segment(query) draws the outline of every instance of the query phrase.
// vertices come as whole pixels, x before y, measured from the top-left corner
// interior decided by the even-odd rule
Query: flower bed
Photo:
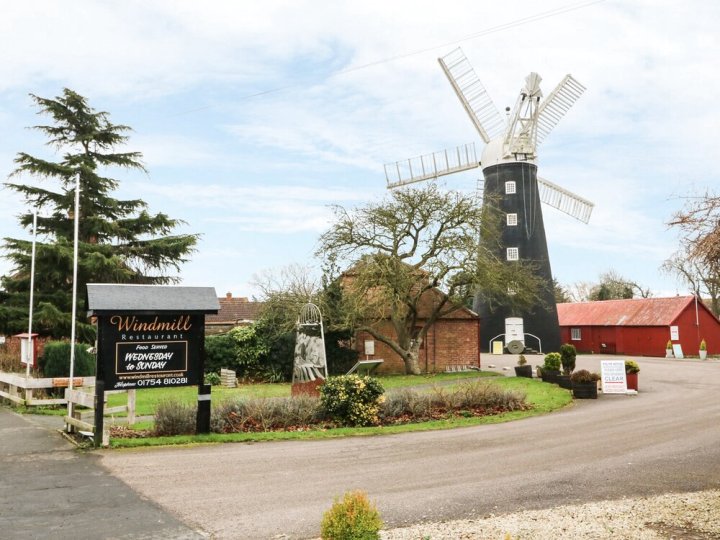
[[[436,387],[424,392],[410,389],[403,389],[379,396],[377,412],[371,416],[373,421],[362,425],[386,426],[463,417],[474,417],[494,415],[510,411],[531,409],[523,392],[516,390],[508,390],[486,381],[475,381],[461,384],[452,390]],[[218,433],[327,430],[360,423],[344,422],[328,413],[320,398],[304,395],[291,398],[266,398],[244,399],[220,403],[212,410],[211,431]],[[152,436],[192,434],[194,430],[195,408],[167,401],[159,405],[155,417],[155,430],[142,434]],[[111,430],[111,437],[123,438],[129,436],[127,430]]]

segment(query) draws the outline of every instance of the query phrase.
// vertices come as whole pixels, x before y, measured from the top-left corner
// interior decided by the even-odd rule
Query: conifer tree
[[[32,228],[32,207],[38,210],[33,330],[55,337],[65,337],[70,335],[72,298],[74,190],[77,177],[80,182],[78,293],[78,337],[90,341],[93,337],[93,329],[87,322],[84,310],[85,285],[90,282],[105,283],[166,284],[178,281],[169,271],[176,271],[194,249],[197,239],[195,234],[170,234],[181,222],[162,213],[152,215],[142,199],[122,200],[111,197],[119,182],[107,175],[116,167],[145,172],[140,152],[123,152],[119,150],[127,141],[128,126],[112,124],[108,113],[92,109],[84,97],[65,88],[62,95],[50,100],[31,94],[40,114],[49,117],[50,123],[33,127],[48,137],[47,144],[63,154],[59,161],[51,161],[20,152],[15,159],[16,167],[10,178],[31,176],[37,183],[5,183],[6,187],[23,195],[29,210],[19,215],[19,223],[30,232]],[[11,272],[0,279],[0,334],[27,331],[31,257],[31,242],[27,240],[4,238],[4,254],[13,264]]]

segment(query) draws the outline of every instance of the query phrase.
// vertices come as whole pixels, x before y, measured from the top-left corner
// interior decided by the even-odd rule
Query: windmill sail
[[[542,178],[538,178],[538,185],[540,200],[545,203],[587,224],[589,222],[594,205],[593,203],[549,181]]]
[[[564,78],[540,105],[538,113],[537,130],[537,144],[540,144],[583,93],[586,88],[569,74],[564,77]]]
[[[387,164],[384,165],[387,184],[387,188],[394,188],[413,183],[437,178],[446,175],[479,167],[474,144],[470,143],[453,148]]]
[[[462,50],[458,48],[438,60],[444,72],[474,125],[486,145],[493,138],[502,133],[505,123],[501,116]]]

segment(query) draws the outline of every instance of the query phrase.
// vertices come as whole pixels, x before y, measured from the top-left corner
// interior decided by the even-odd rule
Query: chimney
[[[226,298],[229,299],[233,298],[232,297],[232,293],[231,292],[227,292],[226,294]]]

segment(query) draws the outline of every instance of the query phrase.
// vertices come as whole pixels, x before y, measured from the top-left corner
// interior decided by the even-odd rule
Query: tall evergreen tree
[[[78,290],[78,337],[91,341],[94,332],[84,316],[85,285],[89,282],[109,283],[164,284],[178,281],[167,271],[177,270],[194,249],[198,235],[190,234],[171,235],[172,231],[183,222],[161,213],[150,214],[143,199],[119,200],[111,197],[119,182],[107,176],[109,168],[118,167],[145,172],[140,152],[121,152],[116,150],[127,142],[129,127],[111,123],[109,113],[92,109],[84,97],[66,88],[61,95],[51,100],[30,94],[41,114],[51,118],[50,125],[33,126],[48,137],[47,144],[63,154],[57,163],[20,152],[15,159],[17,167],[10,177],[31,176],[44,186],[6,182],[6,187],[23,195],[27,204],[38,209],[35,293],[37,305],[34,312],[33,330],[56,337],[66,337],[70,334],[72,297],[74,189],[77,177],[80,182]],[[31,259],[31,241],[4,238],[5,256],[14,264],[11,272],[0,280],[0,332],[11,333],[27,330]],[[19,215],[20,225],[32,230],[32,210]]]

